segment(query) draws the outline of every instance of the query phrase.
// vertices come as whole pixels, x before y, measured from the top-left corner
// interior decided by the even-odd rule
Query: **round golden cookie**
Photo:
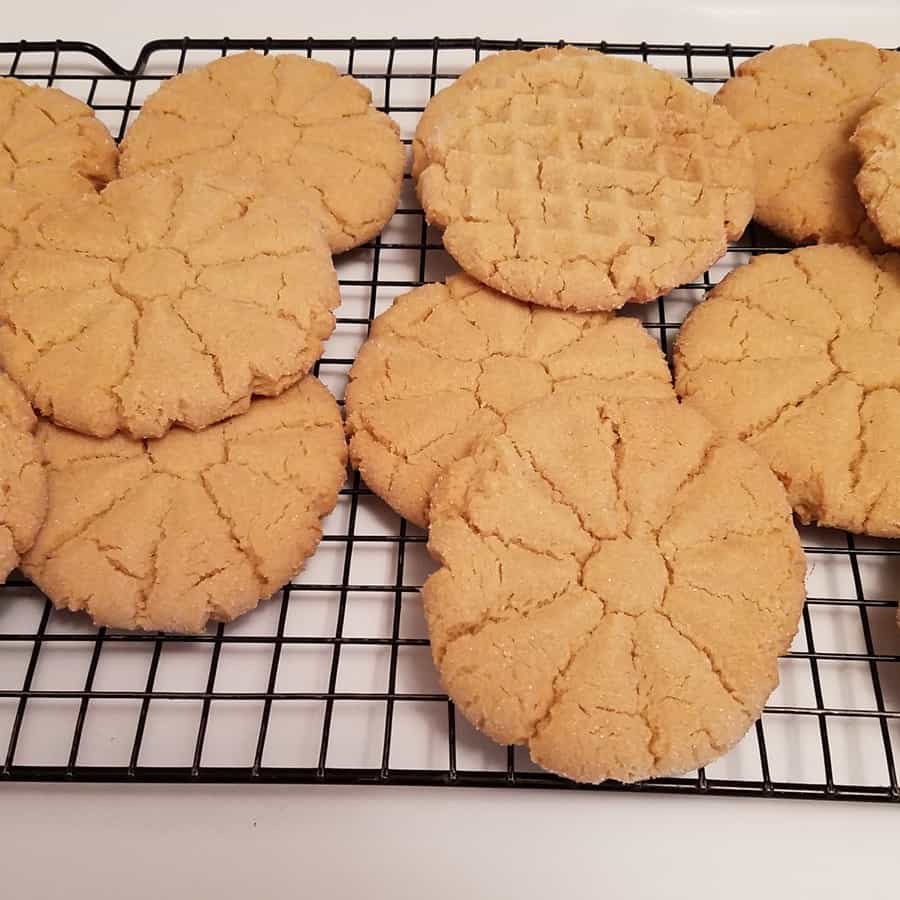
[[[757,717],[778,680],[777,658],[791,644],[804,598],[804,560],[782,488],[756,452],[739,442],[720,437],[698,413],[666,401],[631,401],[613,406],[564,395],[530,403],[509,416],[505,435],[484,440],[472,454],[454,464],[433,491],[429,550],[442,566],[424,585],[424,606],[435,660],[445,689],[466,718],[500,744],[527,744],[532,759],[545,768],[581,782],[632,781],[681,773],[706,764],[732,747]]]
[[[43,421],[37,429],[48,476],[50,500],[47,522],[32,550],[23,558],[22,569],[59,608],[87,612],[96,624],[128,629],[198,632],[211,620],[230,621],[253,608],[289,580],[313,552],[321,536],[320,518],[332,511],[345,478],[346,451],[338,407],[328,391],[311,375],[278,397],[256,400],[245,414],[197,433],[176,428],[159,440],[141,442],[119,435],[104,440],[83,436]]]
[[[730,435],[746,439],[766,458],[787,489],[790,500],[800,520],[872,535],[900,537],[900,255],[872,256],[862,248],[822,245],[779,255],[763,255],[728,275],[688,317],[681,329],[675,352],[676,388],[679,394]]]
[[[709,97],[676,77],[641,63],[574,48],[499,53],[475,65],[428,104],[415,134],[413,171],[427,220],[444,228],[444,245],[462,268],[480,280],[517,298],[553,307],[585,311],[617,309],[630,300],[647,301],[699,275],[725,252],[728,239],[739,237],[752,214],[752,164],[748,143],[731,117]]]
[[[715,97],[747,131],[756,165],[756,220],[794,243],[821,242],[863,243],[877,249],[882,241],[869,219],[853,184],[859,166],[850,138],[862,113],[869,107],[873,95],[886,80],[900,73],[900,53],[880,50],[865,43],[842,40],[818,40],[806,45],[789,45],[773,49],[743,63]]]
[[[435,480],[450,463],[468,454],[479,437],[502,432],[508,415],[527,402],[563,390],[582,390],[607,399],[631,397],[674,398],[669,371],[659,347],[635,319],[600,313],[567,313],[520,303],[459,274],[440,284],[428,284],[396,299],[392,307],[373,321],[371,333],[351,369],[345,407],[352,465],[359,469],[368,486],[402,516],[423,527],[428,522],[428,499]]]
[[[288,199],[259,191],[256,180],[234,176],[181,176],[159,172],[114,181],[100,195],[60,204],[45,204],[22,226],[19,245],[0,270],[0,361],[38,410],[61,425],[102,438],[122,429],[135,437],[158,437],[175,423],[198,429],[246,409],[253,394],[275,395],[304,376],[321,354],[324,340],[332,333],[339,293],[329,249],[316,222]]]
[[[172,78],[149,98],[122,143],[122,174],[171,169],[181,172],[211,173],[237,170],[265,176],[272,189],[310,206],[325,228],[333,252],[353,248],[378,234],[396,210],[406,159],[397,124],[372,106],[371,92],[352,76],[342,76],[332,65],[296,55],[263,55],[247,52],[214,61],[206,66]]]
[[[37,422],[32,410],[16,386],[0,372],[0,585],[4,582],[21,557],[32,545],[44,520],[47,508],[47,488],[38,445],[33,435]]]
[[[886,243],[895,246],[900,246],[900,76],[889,81],[875,96],[871,109],[862,116],[851,138],[860,160],[860,170],[856,177],[856,186],[869,217]]]
[[[90,107],[57,89],[28,85],[14,78],[0,78],[0,260],[15,244],[17,227],[23,217],[47,197],[76,196],[92,193],[117,175],[117,149],[112,137]]]

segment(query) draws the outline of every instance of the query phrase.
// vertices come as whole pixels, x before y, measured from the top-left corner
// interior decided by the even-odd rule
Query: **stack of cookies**
[[[746,732],[777,682],[777,661],[796,631],[804,596],[804,562],[793,518],[886,537],[900,535],[900,490],[891,475],[900,451],[900,256],[869,254],[900,233],[900,81],[900,56],[844,40],[774,50],[746,63],[715,99],[647,65],[572,48],[502,53],[478,63],[429,103],[415,132],[413,174],[426,216],[464,272],[401,297],[376,322],[351,371],[345,406],[351,459],[374,492],[405,517],[429,529],[429,549],[440,567],[424,586],[424,608],[442,684],[472,724],[499,742],[525,744],[538,764],[579,781],[631,780],[686,772],[723,754]],[[615,315],[626,302],[645,302],[701,275],[744,230],[754,211],[759,221],[792,241],[829,244],[760,258],[726,278],[688,318],[675,350],[675,385],[660,350],[635,319]]]
[[[315,548],[321,535],[320,519],[333,509],[345,477],[346,449],[339,407],[310,372],[332,331],[340,293],[331,255],[358,245],[379,231],[396,209],[405,158],[397,126],[372,106],[368,89],[330,66],[300,57],[246,53],[170,80],[148,100],[120,152],[89,108],[58,91],[0,80],[0,209],[0,422],[0,576],[18,564],[58,607],[85,611],[100,625],[193,633],[248,611],[290,579]]]

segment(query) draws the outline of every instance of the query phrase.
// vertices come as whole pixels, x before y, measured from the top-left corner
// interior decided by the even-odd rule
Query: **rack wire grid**
[[[538,770],[520,748],[499,748],[470,728],[441,691],[431,661],[418,590],[430,568],[423,532],[396,517],[353,474],[328,520],[320,549],[293,582],[251,614],[195,637],[94,629],[85,617],[58,611],[20,575],[0,589],[0,781],[267,782],[385,784],[587,789]],[[900,585],[900,545],[823,529],[801,529],[808,562],[807,599],[796,641],[780,663],[781,682],[760,720],[735,750],[703,771],[628,787],[608,782],[598,789],[716,795],[899,801],[895,755],[900,743],[900,635],[894,621]],[[226,40],[161,40],[146,44],[130,69],[91,44],[64,41],[0,43],[0,71],[37,84],[52,84],[88,102],[120,140],[147,95],[173,74],[239,50],[297,52],[330,62],[370,86],[377,104],[398,122],[407,145],[426,101],[481,57],[505,49],[539,46],[525,42],[472,39],[388,40]],[[338,397],[372,319],[400,293],[454,271],[437,234],[428,228],[407,175],[399,210],[380,238],[336,260],[343,297],[336,330],[316,371]],[[713,93],[740,62],[766,47],[600,43],[582,45],[651,63]],[[681,320],[710,286],[752,255],[786,248],[754,225],[698,282],[682,286],[657,302],[623,311],[639,318],[667,352]]]

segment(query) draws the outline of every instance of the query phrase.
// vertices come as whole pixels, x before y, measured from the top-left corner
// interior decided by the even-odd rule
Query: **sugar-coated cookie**
[[[795,634],[804,596],[804,561],[783,489],[760,457],[747,445],[719,435],[697,412],[667,401],[630,401],[613,406],[565,395],[536,401],[511,414],[504,434],[483,440],[474,453],[452,465],[433,491],[429,550],[442,566],[424,586],[424,606],[435,660],[444,687],[464,717],[499,743],[526,744],[533,759],[545,768],[578,781],[635,780],[683,773],[714,760],[732,747],[756,719],[778,679],[777,660]]]

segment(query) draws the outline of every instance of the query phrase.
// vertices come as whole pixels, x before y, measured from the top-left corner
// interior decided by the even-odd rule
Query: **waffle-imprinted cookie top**
[[[430,102],[418,126],[414,147],[414,174],[428,220],[444,228],[444,245],[465,270],[480,280],[515,297],[554,307],[582,310],[615,309],[630,300],[647,301],[698,275],[725,251],[727,239],[739,237],[752,213],[752,162],[748,143],[728,113],[682,80],[643,64],[579,49],[502,52],[477,64]]]

